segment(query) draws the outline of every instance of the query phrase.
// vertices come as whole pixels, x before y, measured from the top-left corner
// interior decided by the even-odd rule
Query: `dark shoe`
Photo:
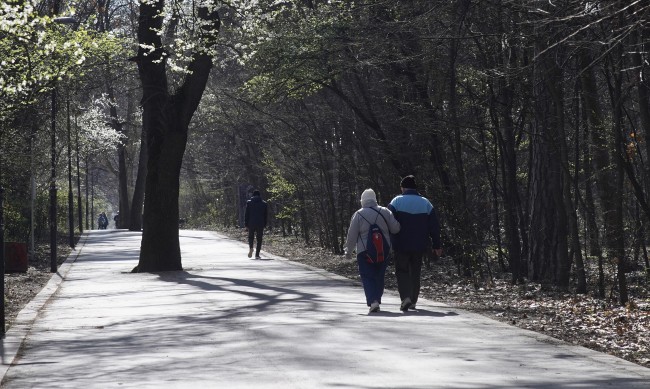
[[[251,258],[253,253],[253,248],[250,248],[248,254],[248,258]]]
[[[404,312],[408,311],[409,307],[411,307],[412,303],[410,298],[408,297],[403,300],[402,301],[400,308],[400,310]]]
[[[259,259],[257,260],[261,259],[260,255],[256,255],[255,259]]]

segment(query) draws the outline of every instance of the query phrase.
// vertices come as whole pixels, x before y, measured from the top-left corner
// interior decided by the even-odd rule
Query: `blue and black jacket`
[[[401,225],[401,231],[392,237],[394,251],[423,252],[429,247],[427,239],[431,239],[432,249],[437,249],[441,248],[440,235],[440,227],[436,212],[432,204],[427,199],[423,197],[414,189],[406,189],[403,194],[395,197],[391,202],[388,207],[392,212]]]

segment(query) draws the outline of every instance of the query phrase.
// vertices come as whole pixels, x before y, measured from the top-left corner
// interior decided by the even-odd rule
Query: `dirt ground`
[[[626,307],[620,307],[614,301],[597,299],[590,295],[582,295],[544,291],[539,284],[512,285],[509,281],[509,274],[494,274],[493,280],[477,282],[458,277],[456,267],[451,258],[442,258],[423,269],[421,295],[428,299],[442,302],[454,307],[470,310],[515,326],[546,334],[564,341],[614,355],[646,367],[650,367],[650,282],[641,271],[628,274],[630,302]],[[8,329],[22,308],[38,293],[51,277],[48,245],[40,245],[27,273],[5,274],[5,316]],[[320,248],[307,247],[295,238],[266,234],[263,249],[276,255],[316,267],[359,281],[356,262],[339,255],[334,255]],[[219,231],[241,241],[247,240],[245,233],[242,229]],[[389,267],[386,279],[386,289],[396,290],[394,271]],[[65,259],[71,250],[63,242],[58,249],[59,264]],[[613,272],[607,276],[613,285]],[[590,284],[590,290],[596,289]]]

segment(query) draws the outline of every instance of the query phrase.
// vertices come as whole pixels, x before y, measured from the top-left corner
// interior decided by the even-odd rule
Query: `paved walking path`
[[[398,310],[398,296],[389,292],[379,314],[368,315],[361,288],[350,280],[267,255],[261,260],[248,259],[246,245],[210,232],[181,231],[181,246],[185,271],[154,274],[130,274],[137,261],[141,234],[124,231],[109,230],[86,233],[79,246],[39,296],[25,309],[2,343],[2,368],[4,388],[304,388],[650,388],[650,369],[580,347],[570,346],[556,340],[431,301],[419,300],[419,311],[404,314]]]

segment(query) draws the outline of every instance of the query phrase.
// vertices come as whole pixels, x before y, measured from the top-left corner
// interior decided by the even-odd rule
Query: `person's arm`
[[[248,228],[249,222],[250,213],[249,210],[250,206],[250,202],[248,202],[246,203],[245,214],[245,221],[244,219],[245,228]]]
[[[266,227],[268,218],[268,204],[265,202],[263,202],[263,224],[264,228]]]
[[[439,257],[441,253],[440,228],[439,221],[436,212],[434,208],[432,208],[428,216],[428,220],[429,234],[431,238],[432,243],[432,247],[434,251]]]
[[[352,217],[350,223],[346,240],[345,247],[345,253],[346,257],[351,258],[353,253],[356,248],[356,244],[359,233],[359,224],[357,220],[357,213],[355,212]]]
[[[396,234],[400,231],[401,227],[400,223],[398,222],[393,213],[389,208],[387,213],[386,211],[385,213],[386,219],[388,223],[388,228],[390,233],[392,234]]]

